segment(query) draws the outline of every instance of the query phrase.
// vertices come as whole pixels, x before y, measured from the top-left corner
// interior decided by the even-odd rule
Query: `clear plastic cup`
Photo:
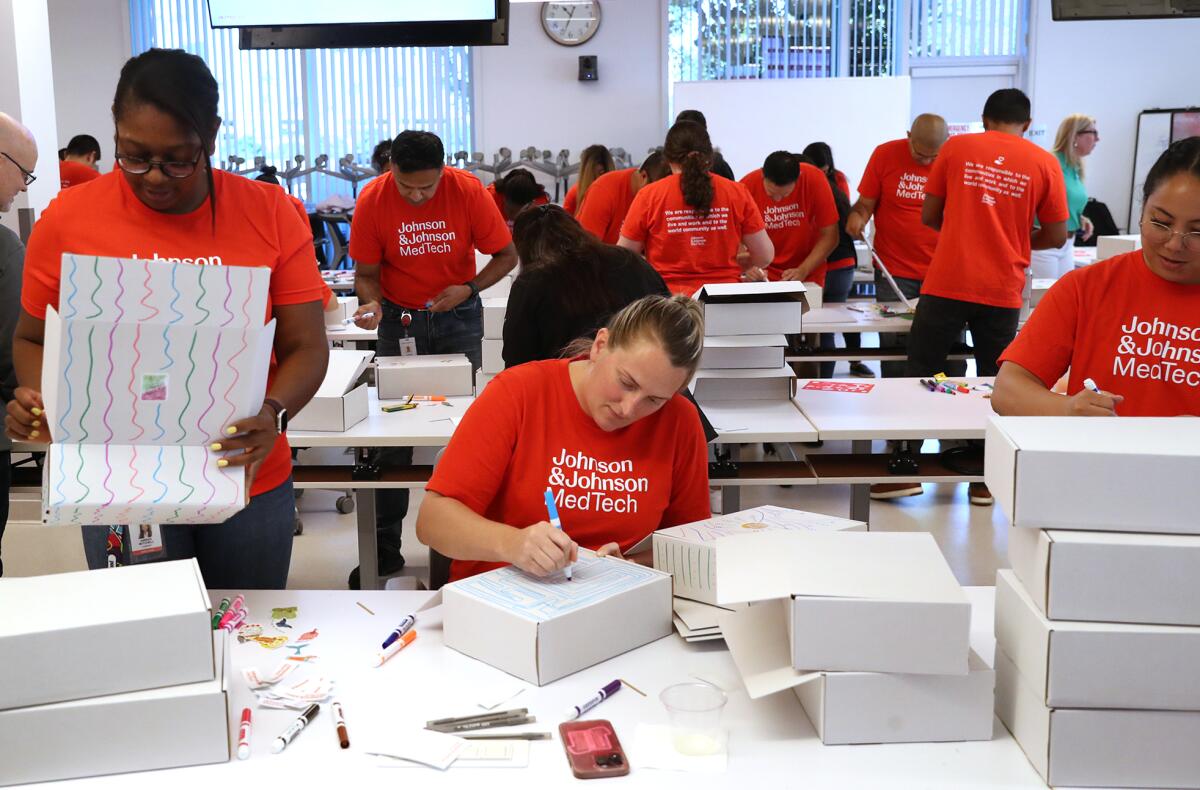
[[[719,753],[722,749],[722,732],[720,728],[720,718],[728,697],[722,690],[708,683],[688,682],[670,686],[659,695],[669,714],[672,730],[672,741],[676,751],[685,755],[709,755]]]

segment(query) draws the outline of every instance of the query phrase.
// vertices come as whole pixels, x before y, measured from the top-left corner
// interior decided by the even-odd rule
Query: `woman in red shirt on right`
[[[1141,232],[1142,248],[1065,274],[1045,295],[1028,322],[1002,356],[992,401],[995,412],[1006,415],[1085,416],[1200,416],[1200,136],[1174,142],[1159,158],[1145,179]],[[1050,391],[1053,384],[1069,370],[1067,396]]]
[[[624,221],[618,244],[642,255],[662,276],[672,293],[690,295],[706,284],[767,279],[764,270],[774,258],[774,246],[768,236],[762,216],[748,191],[740,184],[709,173],[714,153],[707,131],[696,122],[679,121],[668,131],[663,152],[673,174],[639,190]],[[741,243],[750,251],[743,266],[736,256]]]

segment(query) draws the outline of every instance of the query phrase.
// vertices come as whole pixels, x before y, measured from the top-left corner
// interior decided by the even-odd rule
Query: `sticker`
[[[874,388],[875,384],[865,383],[856,383],[841,381],[831,381],[822,380],[818,381],[810,381],[802,388],[805,390],[834,392],[856,394],[865,394],[871,392]]]
[[[237,637],[239,642],[243,643],[247,641],[251,641],[262,634],[263,625],[257,624],[243,624],[237,630]]]
[[[132,544],[131,551],[133,557],[141,558],[163,552],[163,541],[160,526],[151,524],[137,524],[136,529],[136,535],[131,531]]]
[[[275,623],[274,622],[275,627],[280,628],[287,628],[291,629],[293,626],[288,623],[286,619],[282,619]]]
[[[308,662],[317,660],[318,656],[314,655],[302,656],[297,655],[295,656],[289,656],[286,660],[294,662]]]
[[[164,373],[157,373],[153,374],[142,374],[141,378],[140,395],[140,400],[145,401],[163,401],[167,400],[168,375]]]
[[[297,642],[304,642],[312,640],[318,637],[320,632],[315,628],[310,631],[306,632],[297,638]]]
[[[741,525],[742,529],[754,530],[765,529],[768,525],[764,523],[758,522],[748,522]]]
[[[258,689],[273,685],[278,682],[298,668],[293,664],[288,664],[284,663],[279,665],[271,675],[264,675],[254,668],[243,668],[242,673],[244,678],[251,689]]]
[[[264,648],[273,650],[282,647],[287,643],[287,636],[259,636],[252,639]]]
[[[310,645],[306,643],[300,644],[290,644],[286,647],[295,651],[295,656],[299,656],[301,655],[300,651],[306,648],[310,647]]]
[[[298,607],[293,606],[291,607],[272,608],[271,613],[271,620],[294,619],[298,616]]]

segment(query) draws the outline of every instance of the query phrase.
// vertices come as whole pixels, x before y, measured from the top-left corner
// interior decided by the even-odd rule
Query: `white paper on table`
[[[785,690],[819,678],[820,672],[800,672],[793,668],[786,622],[787,613],[783,601],[770,601],[719,617],[722,633],[750,698],[755,699]]]
[[[523,768],[529,765],[531,742],[522,740],[480,740],[478,741],[468,741],[469,746],[459,754],[453,766],[455,769],[464,768]]]
[[[672,727],[664,725],[638,724],[635,731],[635,750],[630,761],[639,768],[679,771],[683,772],[713,774],[726,772],[728,763],[728,738],[724,735],[720,750],[717,754],[700,756],[684,755],[676,751],[673,744]]]
[[[706,604],[679,597],[674,597],[673,602],[674,612],[691,631],[700,631],[719,628],[719,616],[741,607],[726,608]]]
[[[426,765],[443,771],[450,767],[470,744],[471,742],[450,734],[419,729],[398,732],[385,739],[377,737],[373,740],[368,741],[364,749],[365,753]]]
[[[723,638],[719,628],[692,630],[687,627],[680,618],[676,616],[673,620],[674,627],[681,637],[688,642],[711,641],[717,640]]]
[[[526,683],[506,678],[500,678],[479,689],[475,693],[475,703],[478,707],[488,711],[494,710],[523,693],[527,687]]]

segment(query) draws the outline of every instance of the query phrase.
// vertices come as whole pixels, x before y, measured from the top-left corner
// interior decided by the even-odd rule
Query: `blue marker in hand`
[[[553,527],[561,531],[562,526],[552,491],[549,485],[544,493],[545,502],[548,514],[549,521]],[[568,580],[572,579],[572,564],[568,564],[564,569],[565,575]]]

